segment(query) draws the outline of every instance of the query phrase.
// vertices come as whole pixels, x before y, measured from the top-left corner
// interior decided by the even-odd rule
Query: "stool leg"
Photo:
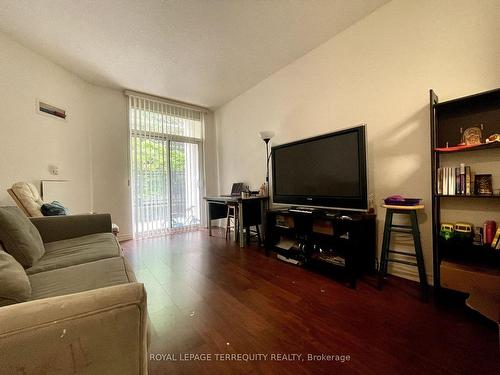
[[[259,226],[257,223],[256,228],[256,232],[258,240],[258,244],[260,248],[261,245],[261,238]]]
[[[240,234],[240,225],[239,221],[238,216],[239,215],[235,214],[234,222],[235,230],[235,242],[238,242]]]
[[[427,300],[428,292],[428,287],[425,269],[423,254],[420,237],[417,214],[416,211],[412,211],[410,215],[413,237],[415,250],[420,282],[422,293],[423,300]]]
[[[233,222],[234,238],[235,242],[237,242],[239,237],[239,227],[238,210],[238,206],[234,206],[233,209]]]
[[[231,216],[230,213],[231,209],[228,205],[227,211],[226,222],[225,234],[225,238],[227,241],[230,228],[230,220]]]
[[[387,263],[389,247],[390,245],[391,231],[390,229],[392,225],[393,216],[393,212],[391,209],[387,209],[386,214],[384,228],[383,240],[381,254],[381,258],[379,268],[379,275],[378,286],[380,290],[382,288],[383,280],[387,273]]]

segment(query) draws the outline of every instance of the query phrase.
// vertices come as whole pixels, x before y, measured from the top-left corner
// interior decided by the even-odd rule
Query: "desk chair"
[[[262,242],[260,233],[259,224],[255,225],[255,230],[252,230],[250,226],[245,227],[247,239],[246,240],[248,244],[250,243],[250,239],[252,235],[254,235],[256,236],[258,241],[258,245],[261,246]]]
[[[239,228],[238,209],[238,205],[235,203],[228,203],[227,206],[226,227],[225,232],[225,236],[226,240],[227,240],[230,233],[230,230],[233,229],[235,234],[235,241],[238,241],[239,237]],[[233,220],[233,225],[231,225],[231,220]]]
[[[226,241],[230,236],[230,232],[233,228],[235,235],[235,241],[239,241],[239,227],[241,224],[239,221],[238,203],[227,203],[227,211],[226,222],[225,235]],[[259,226],[257,223],[253,231],[250,226],[246,226],[245,229],[246,235],[246,239],[247,243],[250,243],[250,239],[252,235],[256,235],[258,241],[259,247],[262,243]],[[231,219],[233,224],[231,226]]]

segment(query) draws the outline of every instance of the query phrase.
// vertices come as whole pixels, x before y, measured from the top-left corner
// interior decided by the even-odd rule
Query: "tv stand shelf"
[[[376,215],[366,213],[323,210],[313,210],[313,212],[304,212],[309,210],[285,209],[271,210],[267,213],[266,254],[275,253],[300,264],[304,266],[324,271],[329,274],[342,274],[348,279],[350,287],[355,288],[357,279],[361,274],[376,272],[375,257],[376,242],[375,237],[375,229]]]

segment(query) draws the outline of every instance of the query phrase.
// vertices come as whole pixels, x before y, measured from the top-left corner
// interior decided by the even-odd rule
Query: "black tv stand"
[[[352,288],[356,287],[356,280],[362,273],[373,273],[376,269],[375,257],[376,241],[376,215],[362,212],[329,210],[323,209],[310,209],[305,207],[270,210],[267,214],[266,251],[268,255],[275,253],[282,259],[311,268],[320,269],[329,274],[345,274]]]

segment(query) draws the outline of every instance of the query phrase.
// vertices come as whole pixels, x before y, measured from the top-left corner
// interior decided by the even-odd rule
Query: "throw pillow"
[[[0,239],[6,251],[10,254],[24,267],[32,267],[44,254],[45,250],[41,236],[37,229],[26,216],[18,207],[0,207]]]
[[[3,306],[26,301],[31,297],[31,286],[27,274],[21,265],[10,255],[5,252],[0,250],[0,306]]]
[[[17,198],[21,203],[31,217],[41,217],[43,216],[40,210],[41,206],[43,202],[37,189],[33,184],[24,182],[18,182],[13,184],[11,188]]]

